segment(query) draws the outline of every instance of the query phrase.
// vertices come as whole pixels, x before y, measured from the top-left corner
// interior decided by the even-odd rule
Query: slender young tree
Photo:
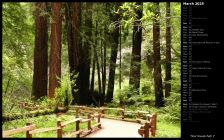
[[[160,63],[161,58],[160,53],[160,24],[159,20],[160,12],[159,3],[157,2],[155,2],[153,6],[154,15],[153,18],[153,51],[154,69],[154,74],[153,72],[154,77],[154,81],[155,99],[155,105],[156,107],[160,107],[164,106],[164,99],[162,85],[161,65]]]
[[[35,2],[35,39],[34,58],[34,66],[33,81],[33,85],[32,94],[36,100],[43,96],[47,96],[48,75],[48,20],[46,14],[40,14],[42,13],[46,13],[47,11],[47,3],[43,2],[42,3],[37,2],[36,4]]]
[[[166,65],[165,72],[166,76],[165,77],[165,97],[169,97],[170,96],[171,88],[170,79],[171,81],[171,29],[170,14],[170,2],[166,2],[166,63],[165,67]]]
[[[104,42],[103,45],[104,43],[103,50],[103,56],[104,54],[103,59],[103,68],[102,83],[103,97],[104,101],[105,100],[106,88],[106,55],[107,51],[106,48],[106,44],[104,40]],[[104,29],[104,35],[107,36],[107,30],[105,26]]]
[[[61,28],[62,24],[61,9],[61,3],[52,3],[52,15],[51,32],[51,45],[50,60],[50,64],[49,81],[49,98],[51,98],[55,97],[55,88],[59,86],[59,83],[58,78],[62,77],[61,76],[61,36],[62,32]]]
[[[104,41],[103,45],[104,43],[103,50],[103,56],[104,54],[103,59],[103,70],[102,81],[103,85],[102,83],[103,87],[103,98],[105,101],[106,91],[106,76],[107,74],[106,73],[107,69],[106,71],[107,63],[106,65],[107,58],[106,54],[107,56],[107,51],[106,44]],[[106,30],[104,27],[105,31],[104,33],[106,36]]]
[[[137,2],[135,8],[136,18],[134,22],[133,33],[132,37],[132,41],[133,41],[131,62],[130,75],[129,84],[133,89],[137,90],[138,95],[139,94],[140,82],[140,78],[141,60],[141,51],[142,33],[141,23],[140,19],[142,18],[143,4],[142,2]]]
[[[120,25],[120,35],[119,44],[120,42],[119,46],[119,50],[120,54],[119,59],[120,57],[119,62],[119,68],[120,66],[119,71],[119,88],[121,92],[121,80],[122,70],[121,67],[122,69],[121,65],[122,67],[121,62],[122,56],[121,55],[122,51],[121,53],[121,43],[122,45],[121,40],[122,35],[121,37],[121,35],[122,29]]]
[[[102,80],[101,84],[102,82],[102,88],[101,101],[101,105],[103,105],[105,100],[105,89],[104,91],[105,87],[104,82],[103,76],[104,78],[104,56],[103,51],[104,53],[103,48],[103,40],[101,39],[100,42],[100,54],[101,58],[100,56],[101,64],[101,73],[102,77],[101,75]],[[101,38],[102,37],[103,35],[102,34],[102,30],[100,33]]]
[[[111,34],[112,38],[111,55],[110,59],[109,74],[108,84],[107,93],[106,102],[111,102],[113,99],[114,86],[115,76],[116,63],[118,47],[119,45],[119,25],[116,25],[113,30]],[[111,15],[112,21],[114,22],[118,22],[120,18],[120,15],[115,13],[113,14],[115,15]],[[115,11],[117,11],[120,5],[120,4],[118,1],[115,5]]]

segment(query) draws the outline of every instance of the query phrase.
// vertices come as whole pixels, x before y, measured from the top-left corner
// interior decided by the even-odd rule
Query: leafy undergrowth
[[[57,123],[57,119],[60,119],[61,121],[62,122],[67,121],[73,119],[74,119],[75,115],[63,115],[58,118],[57,118],[55,114],[51,114],[53,115],[47,115],[35,117],[27,119],[23,119],[15,120],[9,122],[5,122],[2,127],[4,131],[5,130],[10,130],[10,129],[23,127],[25,126],[27,122],[31,122],[31,123],[36,125],[37,128],[43,128],[56,127]],[[56,139],[57,135],[56,130],[54,131],[45,132],[43,133],[33,134],[33,138],[51,138],[55,137]],[[70,133],[75,130],[75,123],[71,123],[63,128],[64,135],[65,134]],[[11,136],[14,137],[21,138],[25,138],[25,132],[24,132],[17,134]],[[87,129],[87,123],[81,123],[80,125],[80,129],[85,130],[83,129]],[[96,124],[95,123],[94,121],[90,123],[92,123],[92,124]]]
[[[180,122],[176,122],[168,121],[165,119],[162,118],[164,117],[163,114],[159,114],[161,115],[158,115],[157,122],[157,126],[156,137],[161,138],[180,138],[181,133],[181,129],[180,126],[181,126]]]

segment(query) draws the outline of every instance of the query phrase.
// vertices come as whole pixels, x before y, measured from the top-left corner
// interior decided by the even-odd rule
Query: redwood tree
[[[160,107],[164,106],[164,99],[162,85],[161,65],[160,63],[161,59],[160,52],[160,24],[159,19],[160,13],[159,4],[157,1],[155,4],[154,2],[153,9],[154,13],[153,20],[153,51],[154,69],[154,74],[153,72],[154,77],[154,81],[155,99],[155,105],[156,107]]]
[[[34,66],[33,81],[33,85],[32,94],[36,100],[43,96],[47,96],[47,92],[48,74],[48,42],[47,44],[48,38],[48,23],[46,14],[40,14],[47,12],[47,3],[43,2],[41,3],[37,2],[39,3],[35,3],[35,39],[34,58]]]
[[[131,62],[130,75],[129,84],[133,89],[137,90],[138,95],[139,94],[140,82],[140,78],[141,60],[141,51],[142,33],[141,22],[140,20],[142,17],[143,4],[142,2],[138,2],[137,1],[135,10],[136,16],[136,18],[134,22],[133,32],[132,39],[133,43],[132,44],[132,53]]]
[[[107,93],[106,102],[111,102],[113,98],[114,87],[115,75],[116,64],[117,54],[119,43],[119,27],[120,26],[116,25],[113,30],[111,34],[112,40],[111,53],[109,69],[109,75],[108,84]],[[116,13],[113,14],[115,15],[111,15],[112,21],[115,22],[119,21],[120,15]],[[120,5],[120,4],[118,1],[115,5],[115,11],[117,11]]]
[[[74,99],[72,102],[72,104],[77,103],[79,104],[84,102],[80,91],[80,80],[81,62],[81,39],[80,34],[81,16],[81,3],[77,2],[72,2],[70,6],[70,25],[70,30],[68,33],[68,37],[69,37],[68,41],[70,41],[70,44],[68,46],[69,64],[71,73],[76,74],[78,73],[78,77],[75,79],[76,83],[75,82],[76,86],[72,86],[72,94],[74,98]],[[73,76],[72,78],[74,78]]]
[[[61,35],[62,33],[61,28],[62,24],[61,11],[61,3],[52,3],[51,8],[52,6],[52,15],[51,32],[51,45],[50,60],[50,64],[49,81],[49,97],[52,98],[55,96],[55,88],[59,86],[59,83],[58,78],[62,77],[61,76]]]
[[[165,80],[165,97],[169,97],[170,96],[171,86],[170,82],[171,78],[171,30],[170,15],[170,2],[166,2],[166,63],[165,67],[166,65],[165,72],[166,75]]]
[[[86,2],[85,7],[84,20],[85,34],[87,38],[84,41],[84,43],[82,49],[82,55],[81,59],[82,63],[81,62],[80,80],[81,84],[80,87],[80,91],[82,95],[81,96],[83,102],[81,103],[84,104],[91,104],[90,87],[90,72],[91,54],[91,46],[92,46],[90,42],[92,42],[92,3],[88,2]]]

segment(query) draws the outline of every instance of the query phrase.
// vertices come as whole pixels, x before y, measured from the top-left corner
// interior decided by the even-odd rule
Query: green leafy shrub
[[[161,113],[165,114],[163,116],[165,120],[170,121],[176,122],[180,121],[181,113],[181,97],[180,93],[177,93],[171,92],[171,96],[170,97],[166,99],[166,101],[165,105],[166,105],[161,111]]]
[[[72,102],[73,98],[72,93],[72,87],[73,87],[77,86],[75,84],[76,79],[78,76],[78,74],[76,74],[76,75],[72,73],[71,75],[69,74],[64,75],[60,80],[59,78],[60,83],[60,87],[56,88],[56,97],[55,95],[56,104],[59,105],[68,107]],[[77,89],[75,89],[75,92],[77,92]],[[72,79],[69,78],[72,77]]]
[[[41,97],[40,100],[39,98],[37,102],[40,104],[40,109],[47,109],[45,108],[54,109],[56,106],[56,100],[53,98],[51,99],[46,96]]]

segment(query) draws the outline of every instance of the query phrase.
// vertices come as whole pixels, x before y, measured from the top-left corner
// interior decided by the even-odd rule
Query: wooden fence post
[[[76,108],[76,118],[80,117],[79,116],[79,108]]]
[[[150,126],[148,120],[145,124],[144,129],[145,130],[144,134],[144,138],[149,138],[149,130]]]
[[[80,121],[78,121],[80,120],[76,121],[76,131],[79,131],[80,129]],[[80,133],[78,133],[77,136],[78,139],[80,137]]]
[[[57,121],[57,127],[60,129],[57,129],[57,138],[62,138],[62,132],[63,134],[62,130],[61,121]]]
[[[98,116],[98,121],[96,122],[100,123],[101,113],[99,113]],[[99,123],[98,128],[101,128],[101,124],[100,125]]]
[[[136,118],[138,118],[136,119],[140,118],[140,112],[138,110]]]
[[[92,129],[91,128],[91,121],[92,120],[88,121],[88,130]],[[91,119],[91,114],[89,112],[88,117],[88,119]]]
[[[103,115],[102,116],[106,115],[105,114],[105,110],[106,109],[102,108],[101,112]]]
[[[151,134],[154,138],[155,137],[156,129],[157,125],[156,127],[157,124],[156,123],[157,119],[156,121],[157,117],[157,114],[155,113],[153,113],[151,119]]]
[[[29,130],[27,131],[26,132],[26,138],[32,138],[32,134],[29,134]],[[27,125],[25,126],[28,126],[33,125],[29,122],[25,124]]]
[[[122,112],[122,120],[124,120],[124,112],[125,112],[123,108],[121,114]]]

